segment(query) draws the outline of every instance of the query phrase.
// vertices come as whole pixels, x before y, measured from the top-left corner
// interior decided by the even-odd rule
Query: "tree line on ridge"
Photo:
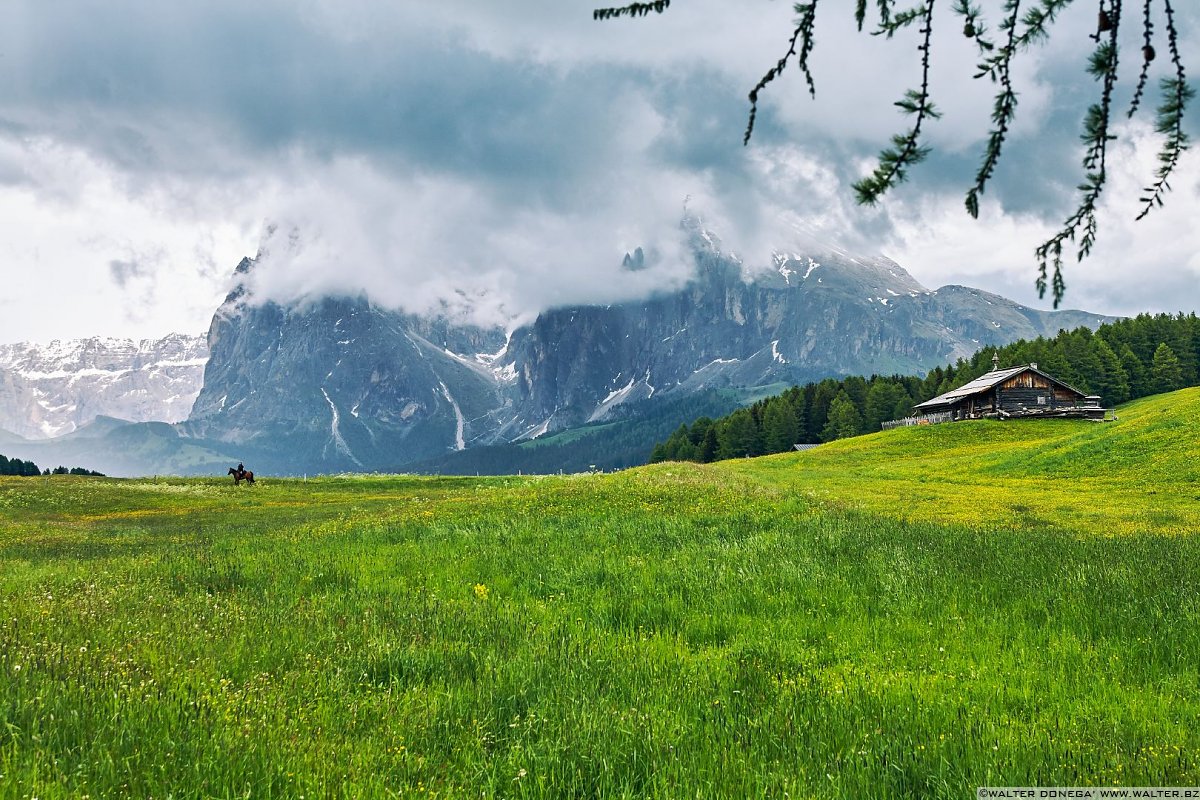
[[[41,470],[36,463],[16,458],[10,459],[0,454],[0,476],[19,476],[62,475],[66,474],[105,477],[102,473],[78,467],[68,468],[61,466],[52,469]]]

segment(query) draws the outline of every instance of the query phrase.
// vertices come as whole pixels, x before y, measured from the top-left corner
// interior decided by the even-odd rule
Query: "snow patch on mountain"
[[[444,381],[439,379],[439,384],[442,394],[451,406],[454,412],[456,420],[456,425],[454,450],[460,451],[465,449],[465,441],[464,437],[465,423],[465,419],[460,407],[451,394]]]
[[[326,391],[323,386],[320,390],[329,405],[332,417],[331,424],[331,437],[330,442],[338,452],[345,456],[361,467],[362,463],[355,456],[344,439],[340,431],[339,422],[339,413],[335,404]]]
[[[714,366],[715,365],[719,365],[730,364],[739,362],[738,358],[724,359],[719,358],[713,360],[701,367],[693,371],[693,374],[701,372]]]
[[[627,399],[634,388],[636,383],[636,379],[631,378],[626,385],[618,389],[611,391],[596,407],[588,418],[588,422],[596,421],[604,417],[611,408],[623,402]]]
[[[0,428],[33,439],[50,438],[75,431],[103,415],[137,422],[150,421],[176,422],[186,419],[203,383],[203,372],[209,356],[206,337],[172,334],[160,339],[139,340],[96,337],[78,340],[57,340],[45,345],[24,342],[0,345]]]

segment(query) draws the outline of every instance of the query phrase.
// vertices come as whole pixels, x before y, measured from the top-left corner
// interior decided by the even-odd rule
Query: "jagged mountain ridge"
[[[201,388],[208,351],[204,336],[175,333],[159,339],[138,340],[94,337],[80,340],[56,340],[45,346],[26,342],[0,345],[0,429],[28,439],[42,439],[65,435],[86,426],[102,415],[136,422],[151,421],[176,422],[186,419]]]
[[[1096,326],[1109,318],[1077,311],[1043,312],[979,290],[951,285],[929,292],[896,263],[884,258],[864,259],[833,251],[816,257],[798,254],[776,255],[774,269],[747,276],[740,263],[723,254],[707,236],[696,250],[697,276],[684,290],[634,304],[554,310],[541,315],[532,326],[515,334],[508,358],[520,377],[518,408],[529,431],[551,431],[601,419],[617,404],[665,393],[716,387],[799,383],[832,375],[887,373],[921,373],[991,345],[1056,333],[1061,327]]]
[[[367,298],[327,298],[294,307],[252,303],[239,285],[214,317],[208,340],[211,354],[202,391],[187,422],[178,427],[183,435],[241,447],[278,471],[389,470],[467,447],[523,440],[620,415],[623,408],[719,387],[750,387],[797,383],[830,375],[921,372],[987,346],[1056,333],[1061,327],[1097,326],[1108,318],[1076,311],[1042,312],[979,290],[952,286],[929,292],[896,263],[883,258],[861,258],[839,251],[779,254],[771,268],[750,273],[706,231],[693,231],[696,276],[686,287],[639,302],[554,309],[512,332],[420,317],[374,306]],[[627,269],[644,269],[644,256],[627,258]],[[249,273],[255,262],[245,259],[237,271]]]
[[[123,344],[124,362],[82,356],[52,362],[23,357],[25,374],[52,373],[65,382],[57,397],[46,388],[35,413],[9,429],[24,436],[45,436],[45,406],[77,414],[60,427],[75,433],[37,443],[13,437],[7,454],[49,461],[65,459],[113,474],[207,472],[240,460],[273,474],[400,470],[421,462],[452,470],[456,453],[469,448],[526,441],[594,422],[650,420],[661,426],[693,404],[688,398],[748,396],[831,375],[923,372],[984,347],[1106,321],[1107,317],[1075,311],[1043,312],[979,290],[950,285],[930,292],[898,265],[885,258],[864,258],[831,248],[794,248],[763,269],[750,270],[698,226],[691,231],[695,276],[685,287],[633,303],[553,309],[515,330],[480,327],[380,308],[365,297],[326,298],[292,306],[254,302],[243,287],[256,262],[246,258],[237,268],[238,283],[215,314],[206,339],[192,347],[181,336],[177,356],[155,360],[147,343]],[[205,372],[196,402],[179,392],[192,411],[184,422],[129,425],[108,417],[136,418],[136,407],[101,407],[96,400],[117,388],[178,375],[163,364]],[[653,269],[645,253],[632,253],[624,269]],[[10,376],[0,391],[28,396],[28,385]],[[162,409],[142,414],[141,419],[167,418]],[[591,429],[588,440],[600,443],[604,435]],[[99,350],[82,347],[67,350],[84,354]]]
[[[179,427],[186,436],[239,445],[270,460],[277,453],[301,470],[367,470],[401,462],[405,452],[435,453],[464,448],[485,436],[489,442],[503,430],[504,387],[514,376],[489,364],[486,352],[500,350],[506,341],[503,330],[451,324],[376,307],[366,298],[323,298],[309,305],[288,308],[275,303],[248,304],[239,285],[216,313],[208,335],[211,356],[203,387],[188,421]],[[244,274],[254,263],[247,259],[237,269]],[[463,356],[461,352],[481,353],[479,358]]]

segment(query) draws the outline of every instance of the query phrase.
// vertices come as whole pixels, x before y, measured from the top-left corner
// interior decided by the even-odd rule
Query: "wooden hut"
[[[1027,417],[1070,417],[1102,420],[1106,414],[1098,396],[1087,395],[1038,369],[1037,363],[1000,370],[994,357],[992,371],[958,388],[915,406],[918,417],[937,417],[950,420]]]

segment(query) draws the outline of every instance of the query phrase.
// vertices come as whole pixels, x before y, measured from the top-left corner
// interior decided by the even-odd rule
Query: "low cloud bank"
[[[379,304],[500,324],[560,304],[618,302],[681,286],[695,266],[679,224],[686,206],[752,271],[770,267],[772,254],[831,244],[866,255],[886,253],[928,286],[960,281],[1035,303],[1033,250],[1070,211],[1080,174],[1075,129],[1098,88],[1082,75],[1094,13],[1072,7],[1060,18],[1053,42],[1015,70],[1021,113],[977,223],[966,217],[961,204],[987,130],[990,90],[969,79],[976,58],[963,37],[940,38],[934,96],[946,116],[929,130],[936,153],[875,210],[854,206],[851,184],[871,169],[875,153],[904,123],[890,103],[919,78],[910,35],[888,42],[855,32],[848,13],[826,16],[812,61],[819,94],[810,102],[802,77],[791,69],[765,92],[753,143],[740,146],[747,110],[745,93],[785,48],[791,12],[786,4],[764,3],[757,14],[718,0],[701,0],[637,22],[593,23],[586,6],[530,0],[519,14],[479,0],[451,0],[435,7],[323,0],[146,4],[77,15],[49,13],[31,0],[18,0],[20,24],[0,30],[0,201],[2,256],[23,279],[0,299],[0,340],[107,334],[142,337],[203,328],[242,256],[264,250],[252,287],[256,299],[295,302],[324,294],[368,294]],[[1121,126],[1095,252],[1083,265],[1068,264],[1068,304],[1107,313],[1200,308],[1197,154],[1186,153],[1167,206],[1136,225],[1132,203],[1153,172],[1156,143],[1144,121]],[[1185,53],[1200,41],[1200,9],[1179,10]],[[622,256],[640,246],[654,257],[648,270],[621,271]],[[289,237],[262,239],[265,221]]]

